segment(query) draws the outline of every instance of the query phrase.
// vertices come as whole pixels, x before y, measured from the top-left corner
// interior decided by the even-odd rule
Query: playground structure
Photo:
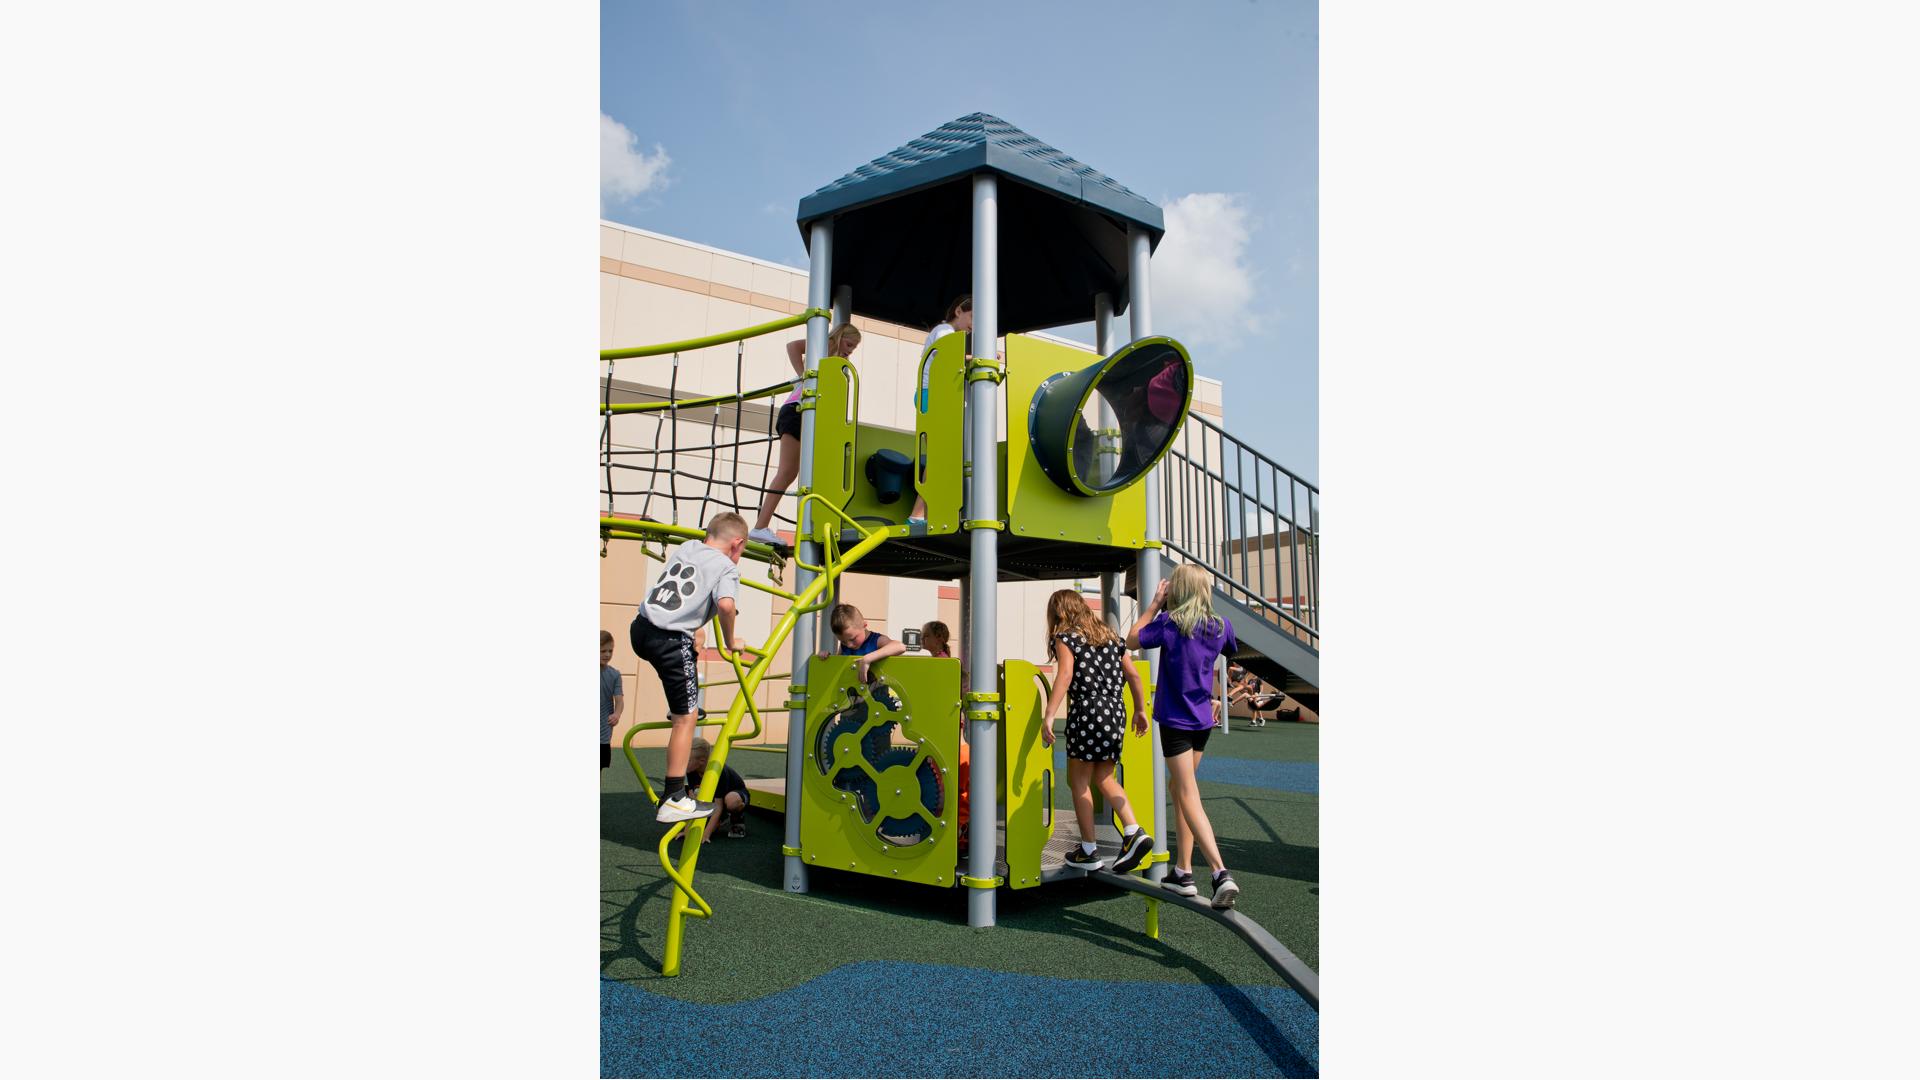
[[[789,392],[795,382],[721,395],[640,403],[611,400],[613,360],[674,355],[702,347],[807,326],[793,589],[780,584],[788,551],[752,543],[747,557],[768,565],[770,581],[741,580],[789,603],[751,659],[719,649],[739,688],[719,727],[699,798],[710,800],[733,744],[763,731],[755,695],[791,638],[785,783],[755,786],[756,804],[775,796],[785,805],[784,880],[788,892],[805,892],[813,866],[968,890],[968,924],[992,926],[998,887],[1022,889],[1084,874],[1064,863],[1071,828],[1055,840],[1053,756],[1040,743],[1048,681],[1032,662],[996,659],[996,584],[1101,575],[1104,612],[1115,620],[1125,580],[1149,597],[1172,556],[1206,566],[1247,647],[1239,658],[1297,697],[1317,694],[1317,491],[1199,417],[1191,417],[1192,361],[1180,343],[1151,333],[1148,267],[1164,226],[1157,206],[994,117],[975,113],[905,146],[803,199],[798,220],[811,257],[809,308],[793,317],[703,339],[602,352],[611,367],[601,409],[608,512],[600,518],[603,540],[636,541],[663,557],[668,543],[697,535],[710,509],[750,510],[738,497],[738,434],[731,497],[704,498],[692,524],[614,514],[615,468],[678,475],[682,415],[722,412]],[[907,655],[876,663],[872,684],[859,684],[851,657],[816,658],[839,577],[857,566],[863,574],[961,580],[966,693],[959,660]],[[828,330],[857,314],[910,325],[932,325],[952,295],[973,295],[974,334],[949,334],[920,358],[912,431],[858,422],[859,375],[852,362],[826,355]],[[1147,896],[1147,933],[1156,935],[1167,858],[1167,787],[1156,727],[1137,737],[1129,727],[1118,775],[1155,845],[1138,881],[1099,876]],[[714,909],[695,889],[699,828],[669,827],[658,851],[674,887],[662,972],[680,972],[686,918],[710,919]],[[628,413],[653,413],[669,436],[665,468],[615,460],[610,424]],[[1315,976],[1245,917],[1184,903],[1236,931],[1317,1007]],[[1093,317],[1099,358],[1023,333]],[[961,738],[971,756],[969,854],[960,862],[957,796]],[[1252,552],[1248,540],[1286,530],[1289,567]],[[905,523],[916,492],[927,504],[925,524]],[[631,743],[639,727],[626,734],[625,756],[652,794]],[[1115,348],[1115,318],[1129,317],[1129,343]],[[1289,583],[1276,593],[1264,579],[1269,565]],[[1139,661],[1151,687],[1158,658]]]

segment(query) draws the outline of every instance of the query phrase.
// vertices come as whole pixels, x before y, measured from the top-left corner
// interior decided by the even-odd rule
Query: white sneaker
[[[713,802],[698,802],[690,795],[684,792],[676,797],[662,801],[656,815],[656,822],[667,823],[703,819],[711,815],[714,809]]]
[[[773,545],[782,543],[781,538],[773,530],[765,528],[755,528],[748,533],[748,540]]]

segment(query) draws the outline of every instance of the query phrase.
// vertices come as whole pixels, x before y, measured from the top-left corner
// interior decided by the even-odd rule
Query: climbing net
[[[811,309],[792,317],[709,338],[602,352],[600,458],[603,538],[642,538],[634,534],[665,535],[659,524],[678,530],[703,528],[713,514],[728,509],[755,521],[776,469],[780,436],[775,429],[780,406],[775,399],[797,389],[799,377],[749,391],[745,385],[745,339],[797,326],[822,313]],[[682,396],[686,354],[729,342],[734,343],[732,393]],[[666,387],[615,381],[615,361],[653,356],[665,361]],[[772,521],[792,529],[797,522],[776,504]]]

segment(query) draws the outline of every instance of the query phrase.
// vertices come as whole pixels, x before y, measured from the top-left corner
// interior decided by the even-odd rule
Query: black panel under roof
[[[913,327],[932,327],[951,298],[972,291],[972,175],[984,172],[998,174],[1000,331],[1008,334],[1091,320],[1095,293],[1111,294],[1117,312],[1125,308],[1127,293],[1127,230],[1130,225],[1144,229],[1156,246],[1165,228],[1160,208],[1110,178],[995,116],[977,112],[949,123],[855,170],[801,200],[797,221],[804,241],[813,220],[835,219],[831,286],[851,286],[854,313]]]

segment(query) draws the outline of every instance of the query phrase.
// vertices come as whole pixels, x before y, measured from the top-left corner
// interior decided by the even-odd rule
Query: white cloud
[[[667,169],[671,162],[663,147],[656,143],[651,154],[638,148],[636,136],[623,124],[602,113],[600,117],[601,139],[601,203],[603,213],[609,205],[627,201],[664,188],[668,185]]]
[[[1164,207],[1166,233],[1153,257],[1151,267],[1151,297],[1155,330],[1195,344],[1229,345],[1262,329],[1264,319],[1251,310],[1254,297],[1254,272],[1248,262],[1247,251],[1254,223],[1242,195],[1226,193],[1193,193],[1168,201]]]

